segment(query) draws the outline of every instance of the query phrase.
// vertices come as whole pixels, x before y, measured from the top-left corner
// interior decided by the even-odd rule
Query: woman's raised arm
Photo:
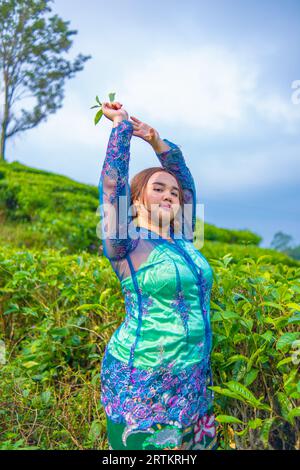
[[[117,109],[108,103],[103,103],[102,108],[104,113],[109,119],[113,121],[113,126],[110,136],[98,186],[101,218],[101,231],[104,255],[111,260],[118,260],[124,257],[132,248],[136,240],[131,239],[128,232],[129,217],[128,212],[130,201],[130,190],[128,179],[130,152],[130,142],[133,132],[133,127],[125,110]]]
[[[177,177],[182,187],[184,195],[184,207],[182,225],[182,232],[188,240],[193,241],[193,235],[195,230],[196,218],[196,192],[194,180],[190,171],[186,164],[184,157],[180,149],[177,145],[166,139],[161,139],[157,130],[133,116],[130,116],[134,131],[133,135],[141,138],[150,144],[154,150],[163,168],[172,171]]]
[[[176,175],[182,187],[184,195],[184,206],[182,227],[182,231],[188,240],[193,241],[193,235],[195,230],[196,218],[196,191],[194,179],[186,163],[180,148],[175,144],[167,139],[161,140],[159,136],[156,141],[150,142],[163,168],[171,171]]]

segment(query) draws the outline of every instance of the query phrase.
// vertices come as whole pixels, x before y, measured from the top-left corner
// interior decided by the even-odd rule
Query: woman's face
[[[145,188],[144,195],[144,203],[147,209],[151,212],[150,216],[152,221],[156,224],[161,223],[159,224],[165,225],[174,219],[180,207],[179,190],[177,181],[172,175],[166,172],[155,172],[149,179]],[[139,215],[142,215],[139,208]]]

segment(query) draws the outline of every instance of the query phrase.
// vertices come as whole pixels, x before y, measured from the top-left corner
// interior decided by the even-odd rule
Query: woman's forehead
[[[148,183],[148,184],[152,184],[155,182],[160,182],[178,187],[178,185],[176,179],[170,174],[166,172],[156,172],[149,178]]]

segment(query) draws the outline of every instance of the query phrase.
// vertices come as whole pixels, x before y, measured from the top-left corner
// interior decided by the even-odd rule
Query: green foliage
[[[97,125],[102,117],[103,113],[102,108],[102,104],[100,101],[98,96],[96,96],[96,102],[98,103],[89,109],[100,108],[97,112],[95,116],[94,121],[95,125]],[[115,93],[109,93],[109,98],[110,102],[113,102],[115,98]]]
[[[99,399],[99,372],[105,345],[124,317],[125,309],[119,282],[106,258],[85,253],[65,255],[62,250],[21,250],[7,247],[0,251],[1,337],[6,347],[6,363],[0,367],[0,378],[3,390],[0,400],[3,422],[2,447],[7,448],[34,446],[44,449],[55,448],[103,448],[107,445],[105,439],[105,417]],[[280,264],[272,265],[250,259],[242,260],[234,264],[225,258],[210,261],[215,275],[211,303],[211,320],[214,340],[212,355],[216,413],[219,421],[219,431],[226,449],[234,445],[240,449],[281,448],[295,448],[299,435],[299,408],[300,388],[297,363],[292,359],[293,345],[300,336],[297,320],[300,314],[299,295],[300,289],[299,268]],[[20,410],[17,418],[13,411],[16,407]]]
[[[85,250],[96,253],[101,241],[97,238],[96,228],[100,218],[97,214],[98,202],[98,192],[97,187],[75,182],[69,178],[57,175],[40,170],[36,170],[16,162],[10,164],[5,163],[0,166],[3,176],[0,180],[0,209],[9,227],[9,233],[6,237],[8,241],[19,233],[20,241],[20,246],[37,247],[42,249],[46,247],[64,248],[69,253]],[[5,230],[5,223],[0,232]]]
[[[219,228],[212,224],[205,223],[205,231],[204,235],[206,240],[213,241],[218,241],[226,243],[248,245],[246,244],[257,245],[261,242],[262,238],[258,235],[253,233],[248,230],[238,230]],[[200,238],[199,232],[200,228],[199,221],[196,225],[196,235],[197,239]]]
[[[299,261],[289,257],[287,254],[281,253],[275,250],[266,248],[260,248],[254,245],[242,245],[230,243],[226,243],[217,241],[205,241],[203,246],[203,248],[199,242],[195,242],[195,246],[207,257],[217,259],[224,258],[224,262],[230,263],[234,264],[246,258],[252,260],[248,262],[255,260],[259,261],[263,260],[266,264],[270,263],[272,265],[281,263],[290,266],[300,266],[300,262]]]
[[[300,439],[299,414],[300,385],[298,371],[299,367],[296,354],[293,358],[293,346],[300,337],[299,325],[300,315],[300,267],[290,267],[279,263],[271,265],[267,256],[256,259],[244,258],[234,263],[224,255],[223,259],[209,259],[215,275],[211,304],[211,320],[214,338],[212,357],[214,376],[215,407],[221,416],[219,421],[223,426],[224,438],[228,445],[232,438],[229,431],[233,433],[236,448],[245,449],[281,448],[286,449],[296,448]]]
[[[5,363],[0,361],[0,416],[1,424],[0,449],[107,449],[105,416],[100,400],[100,368],[105,346],[125,315],[124,301],[118,280],[108,260],[89,247],[101,243],[96,234],[98,198],[98,188],[74,182],[65,177],[27,167],[16,162],[0,164],[0,263],[0,338],[5,344]],[[300,263],[277,251],[258,248],[250,233],[247,244],[244,233],[234,244],[231,232],[224,243],[225,229],[215,233],[215,240],[206,240],[200,249],[213,268],[214,280],[211,302],[211,322],[213,333],[212,361],[216,412],[222,449],[293,449],[299,446],[300,383],[298,370],[300,335],[299,331],[300,311]]]
[[[105,440],[105,418],[99,399],[100,384],[99,380],[100,364],[106,343],[122,319],[124,304],[118,281],[113,275],[109,262],[104,258],[83,253],[79,255],[64,255],[62,250],[26,251],[10,248],[0,250],[0,308],[1,328],[0,339],[4,341],[6,352],[5,363],[0,365],[1,395],[0,399],[1,421],[0,449],[30,448],[51,449],[55,448],[64,449],[104,448],[107,444]]]
[[[15,246],[33,248],[64,248],[66,253],[74,253],[84,250],[94,253],[101,249],[101,241],[98,237],[96,230],[99,223],[99,216],[97,209],[99,204],[97,187],[85,184],[78,183],[66,177],[42,170],[35,169],[16,162],[11,163],[3,162],[0,166],[0,221],[2,218],[2,227],[0,224],[0,241]],[[270,263],[282,263],[292,266],[298,266],[299,262],[282,253],[269,249],[261,249],[254,244],[242,244],[246,237],[242,231],[239,240],[240,244],[234,243],[230,229],[226,237],[226,229],[216,230],[213,238],[217,241],[211,241],[207,235],[212,229],[211,224],[205,224],[205,243],[202,249],[196,241],[195,245],[209,258],[220,258],[229,253],[233,263],[246,257],[256,259],[266,254]],[[248,240],[254,239],[249,231]],[[225,243],[224,238],[231,242]]]
[[[292,246],[291,244],[293,239],[293,237],[289,235],[282,232],[277,232],[274,236],[270,246],[275,249],[297,260],[300,260],[300,245],[296,246]]]

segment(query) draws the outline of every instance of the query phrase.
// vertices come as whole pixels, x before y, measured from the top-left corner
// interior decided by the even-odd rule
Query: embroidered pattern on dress
[[[175,425],[180,428],[188,426],[204,415],[211,404],[207,402],[205,390],[206,386],[205,371],[205,364],[197,363],[184,369],[177,370],[172,366],[143,369],[131,368],[113,356],[106,350],[102,365],[101,376],[102,389],[101,394],[101,401],[109,418],[116,423],[125,423],[132,430],[148,429],[156,423]]]
[[[175,425],[181,428],[188,426],[204,415],[211,404],[207,402],[205,390],[206,386],[206,380],[205,371],[207,366],[203,363],[196,363],[184,369],[176,369],[173,363],[155,368],[141,369],[130,367],[110,354],[106,348],[101,371],[101,382],[102,386],[101,401],[107,414],[114,423],[125,423],[135,429],[147,429],[156,423]]]
[[[144,315],[148,314],[148,307],[153,305],[153,300],[150,296],[150,295],[143,292],[140,286],[138,289],[141,297],[142,309],[142,315]]]
[[[171,306],[174,307],[176,311],[180,314],[183,324],[185,330],[186,336],[189,336],[189,328],[188,324],[189,314],[191,310],[190,306],[185,300],[184,292],[183,292],[181,284],[179,272],[176,264],[174,261],[174,265],[176,270],[176,300],[171,303]]]
[[[207,449],[207,436],[213,439],[211,443],[210,442],[210,447],[216,444],[217,437],[216,435],[215,418],[214,413],[210,415],[205,415],[200,418],[194,426],[194,436],[195,445],[194,449]]]
[[[124,326],[128,327],[129,320],[134,317],[134,313],[137,307],[137,303],[131,290],[130,290],[125,287],[123,287],[123,291],[125,299],[125,304],[126,316],[124,322]]]
[[[166,448],[173,449],[179,449],[182,439],[182,434],[178,427],[170,426],[165,427],[157,430],[153,432],[153,435],[148,437],[143,443],[142,447],[146,450],[149,445],[151,445],[158,449]]]

